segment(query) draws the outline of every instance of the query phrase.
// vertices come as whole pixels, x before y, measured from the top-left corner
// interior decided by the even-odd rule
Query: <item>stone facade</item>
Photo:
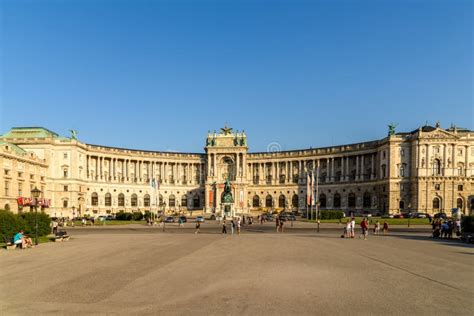
[[[306,210],[307,176],[312,173],[317,177],[320,209],[341,209],[347,211],[369,211],[373,213],[396,213],[406,211],[434,213],[441,211],[448,213],[456,207],[466,214],[474,212],[474,131],[453,127],[445,130],[438,126],[425,126],[408,133],[393,133],[380,140],[340,146],[289,151],[248,153],[247,134],[224,127],[220,132],[208,133],[204,153],[175,153],[125,149],[87,144],[76,139],[75,135],[67,139],[43,128],[14,128],[0,138],[37,157],[36,165],[46,176],[42,191],[53,204],[46,210],[53,216],[95,215],[128,211],[169,211],[202,210],[207,213],[222,213],[220,200],[225,180],[230,179],[234,199],[233,212],[240,213],[270,209]],[[1,196],[1,204],[8,198],[15,201],[17,192],[11,191],[12,197]],[[7,181],[16,182],[2,173],[2,185]]]

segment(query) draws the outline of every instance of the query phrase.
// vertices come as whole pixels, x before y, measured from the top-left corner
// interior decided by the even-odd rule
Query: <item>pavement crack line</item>
[[[361,254],[362,257],[367,258],[374,261],[379,263],[390,267],[394,269],[399,270],[404,272],[418,277],[447,287],[458,291],[461,291],[462,289],[453,286],[443,282],[433,279],[406,269],[375,258],[368,256],[362,256]]]

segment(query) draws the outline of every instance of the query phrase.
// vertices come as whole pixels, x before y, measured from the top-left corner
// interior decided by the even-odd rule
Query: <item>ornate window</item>
[[[439,210],[440,208],[440,198],[436,197],[433,200],[433,210]]]
[[[294,194],[292,198],[292,206],[296,208],[299,206],[299,199],[297,194]]]
[[[285,206],[285,197],[283,194],[279,196],[278,205],[280,208],[284,208]]]
[[[197,195],[194,195],[193,200],[193,208],[199,208],[200,206],[200,199],[199,195],[195,194]]]
[[[118,206],[123,206],[121,207],[125,206],[125,199],[124,194],[120,193],[118,196]]]
[[[132,194],[131,199],[131,206],[133,207],[137,207],[138,203],[138,199],[136,194]]]
[[[399,210],[404,210],[405,206],[405,204],[403,200],[400,200],[399,203]]]
[[[335,193],[333,199],[333,206],[336,208],[340,208],[341,206],[341,197],[339,193]]]
[[[173,194],[169,196],[169,207],[175,207],[176,205],[176,200],[174,195]]]
[[[63,208],[67,208],[68,206],[68,200],[63,200]]]
[[[463,210],[463,206],[464,202],[462,198],[457,198],[457,204],[456,202],[457,207],[459,210]]]
[[[348,207],[353,208],[356,206],[356,197],[354,193],[349,193],[348,198]]]
[[[271,195],[267,195],[265,201],[265,206],[268,207],[273,207],[273,200]]]
[[[441,164],[439,159],[435,159],[433,162],[433,174],[434,176],[441,175]]]
[[[111,195],[110,193],[106,193],[105,198],[105,206],[111,206],[112,202],[111,204]]]
[[[326,200],[326,195],[324,194],[320,194],[319,199],[319,204],[320,202],[319,206],[322,208],[325,208],[327,203]]]
[[[146,207],[150,207],[150,195],[148,194],[147,193],[144,197],[144,206]]]
[[[400,177],[404,177],[407,176],[406,171],[406,164],[402,164],[400,167]]]
[[[95,191],[93,194],[92,192],[91,201],[91,205],[94,206],[98,206],[98,195]]]
[[[363,198],[363,207],[366,208],[370,208],[371,206],[371,197],[370,193],[366,192],[365,191]]]
[[[187,207],[187,196],[185,195],[184,194],[181,198],[181,206],[183,207]]]
[[[260,205],[260,199],[258,195],[254,195],[253,199],[252,200],[252,206],[255,207],[259,207]]]
[[[159,195],[159,206],[163,206],[164,204],[163,197],[160,193]]]

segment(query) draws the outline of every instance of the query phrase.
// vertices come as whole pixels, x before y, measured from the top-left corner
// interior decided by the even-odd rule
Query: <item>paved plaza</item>
[[[341,229],[337,224],[323,225],[320,233],[315,233],[315,224],[297,223],[282,234],[276,234],[273,223],[244,227],[241,236],[221,235],[217,223],[205,223],[201,234],[194,234],[194,223],[187,223],[184,229],[174,224],[168,225],[164,233],[161,228],[136,225],[100,227],[68,228],[72,239],[66,242],[43,244],[31,250],[0,251],[0,315],[39,315],[43,314],[68,315],[140,314],[157,315],[361,315],[375,314],[396,315],[472,315],[474,298],[474,247],[454,241],[436,241],[428,238],[429,227],[394,228],[388,236],[369,236],[369,241],[340,239]]]

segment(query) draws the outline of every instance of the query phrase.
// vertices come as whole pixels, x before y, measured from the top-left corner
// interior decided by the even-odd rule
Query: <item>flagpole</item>
[[[316,205],[316,221],[318,222],[317,226],[317,230],[319,234],[319,211],[318,207],[319,201],[318,197],[319,189],[319,165],[317,169],[316,182],[316,186],[315,191],[316,201],[315,199]]]

